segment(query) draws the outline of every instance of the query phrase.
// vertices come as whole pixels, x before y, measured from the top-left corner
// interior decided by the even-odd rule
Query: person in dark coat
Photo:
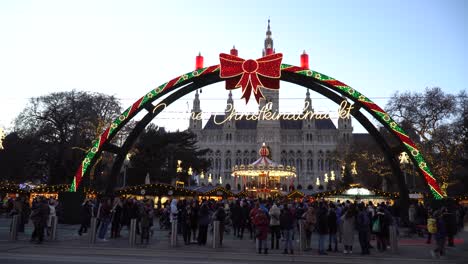
[[[198,204],[195,200],[191,203],[190,210],[190,220],[192,235],[192,239],[194,242],[198,240],[197,239],[198,220],[198,213],[199,209]]]
[[[233,233],[234,237],[240,237],[240,228],[241,212],[242,214],[239,202],[235,202],[230,210],[231,212],[231,216],[233,228]]]
[[[447,238],[447,231],[446,227],[447,227],[446,223],[444,221],[444,214],[446,213],[446,209],[444,207],[434,213],[434,217],[436,218],[437,231],[434,235],[434,239],[436,240],[436,247],[435,249],[431,251],[433,258],[438,258],[445,255],[445,245]]]
[[[386,214],[384,208],[380,207],[379,207],[377,212],[374,216],[372,220],[372,232],[376,235],[377,241],[377,248],[379,252],[385,251],[387,247],[387,243],[386,242],[389,235],[389,226],[390,224],[388,220],[389,218]]]
[[[220,245],[222,246],[225,228],[225,226],[226,214],[222,204],[217,204],[217,206],[213,216],[214,221],[219,221],[219,237]]]
[[[202,205],[199,210],[198,219],[198,225],[199,223],[198,230],[199,230],[198,237],[198,244],[201,245],[206,245],[207,239],[208,226],[210,221],[209,216],[209,210],[206,204],[202,204]]]
[[[252,233],[252,231],[250,225],[250,216],[249,218],[250,209],[249,205],[245,202],[241,202],[240,204],[241,208],[240,221],[240,227],[239,225],[240,233],[239,237],[242,241],[243,237],[243,236],[246,226],[249,231],[251,235]]]
[[[37,237],[38,240],[37,243],[39,244],[43,242],[44,236],[44,229],[45,229],[49,214],[50,209],[48,205],[48,201],[42,197],[41,196],[32,211],[31,215],[31,219],[34,225],[34,230],[32,234],[31,241],[35,241]]]
[[[284,250],[283,254],[288,254],[288,249],[290,252],[290,254],[293,254],[293,245],[294,227],[293,214],[292,214],[290,209],[288,208],[284,208],[281,210],[280,219],[280,228],[283,234],[284,240]]]
[[[111,211],[112,215],[111,234],[111,238],[116,238],[120,237],[121,224],[122,220],[121,221],[122,216],[123,206],[121,201],[118,197],[114,199],[114,203]]]
[[[370,254],[369,247],[369,241],[370,223],[369,215],[363,203],[361,203],[357,205],[359,210],[356,221],[359,239],[361,250],[361,255],[365,255]]]
[[[329,246],[327,251],[332,251],[332,242],[334,245],[334,251],[337,252],[338,250],[337,244],[338,246],[337,235],[336,237],[338,227],[337,226],[337,221],[336,208],[334,204],[330,202],[330,208],[328,214],[328,218],[327,216],[328,222],[329,242]]]
[[[325,247],[324,245],[326,237],[328,234],[328,211],[325,204],[321,202],[317,211],[317,225],[316,223],[318,233],[319,235],[319,246],[318,253],[321,255],[328,255],[325,251]]]
[[[90,224],[92,213],[92,206],[89,200],[87,198],[82,205],[81,212],[81,225],[79,230],[78,233],[81,237],[82,233],[87,233],[87,230]]]

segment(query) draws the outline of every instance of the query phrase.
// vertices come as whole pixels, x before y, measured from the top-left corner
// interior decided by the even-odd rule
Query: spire
[[[308,110],[311,111],[312,109],[312,101],[310,96],[310,92],[309,89],[307,89],[305,101],[304,110]]]
[[[270,19],[268,19],[268,23],[266,35],[269,36],[271,36],[270,23]]]
[[[193,101],[193,107],[192,112],[199,113],[197,112],[201,112],[200,106],[200,102],[198,90],[197,88],[195,95],[195,97]]]
[[[227,102],[226,109],[225,111],[228,112],[230,112],[234,110],[234,103],[232,97],[232,93],[233,92],[229,91]]]
[[[268,19],[268,24],[266,33],[266,37],[264,43],[264,48],[262,53],[262,57],[263,56],[269,55],[274,53],[273,39],[271,37],[272,33],[270,27],[270,19]]]

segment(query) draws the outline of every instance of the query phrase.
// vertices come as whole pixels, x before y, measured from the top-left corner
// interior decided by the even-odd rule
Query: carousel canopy
[[[234,166],[232,172],[233,176],[238,176],[257,177],[261,176],[278,177],[296,177],[296,168],[293,166],[284,166],[275,162],[268,158],[269,151],[264,142],[260,150],[259,149],[260,158],[254,162],[250,164],[246,165],[239,165]]]

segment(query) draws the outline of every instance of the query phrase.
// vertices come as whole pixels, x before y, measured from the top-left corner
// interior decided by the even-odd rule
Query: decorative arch
[[[174,93],[165,98],[162,102],[168,105],[183,96],[199,88],[224,80],[219,77],[220,65],[214,65],[184,74],[165,83],[150,91],[134,103],[112,122],[96,141],[86,154],[75,174],[71,191],[76,191],[83,179],[88,176],[91,169],[103,151],[110,151],[119,155],[114,164],[113,172],[123,161],[123,157],[129,150],[138,134],[142,132],[148,123],[163,110],[153,105],[154,101],[172,92]],[[354,108],[351,113],[375,138],[382,139],[377,133],[379,133],[359,111],[361,107],[368,112],[395,136],[409,156],[421,175],[423,175],[435,199],[440,199],[445,196],[421,153],[407,134],[385,111],[371,100],[353,88],[331,77],[315,71],[287,64],[281,64],[281,75],[280,80],[297,84],[314,90],[338,103],[340,95],[354,102]],[[147,114],[134,129],[122,147],[117,147],[110,142],[124,125],[137,114],[146,110]],[[400,170],[394,159],[388,159],[392,164],[392,170]],[[389,147],[384,142],[381,147],[389,158]]]

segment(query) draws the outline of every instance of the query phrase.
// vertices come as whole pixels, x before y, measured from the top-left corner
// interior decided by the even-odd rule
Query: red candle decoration
[[[301,67],[305,69],[309,69],[309,59],[308,55],[305,51],[304,49],[303,53],[300,58],[301,63]]]
[[[202,57],[200,51],[197,57],[196,55],[196,70],[202,69],[203,67],[203,55]]]
[[[233,47],[230,51],[230,55],[237,56],[238,56],[238,51],[235,47],[234,45]]]

